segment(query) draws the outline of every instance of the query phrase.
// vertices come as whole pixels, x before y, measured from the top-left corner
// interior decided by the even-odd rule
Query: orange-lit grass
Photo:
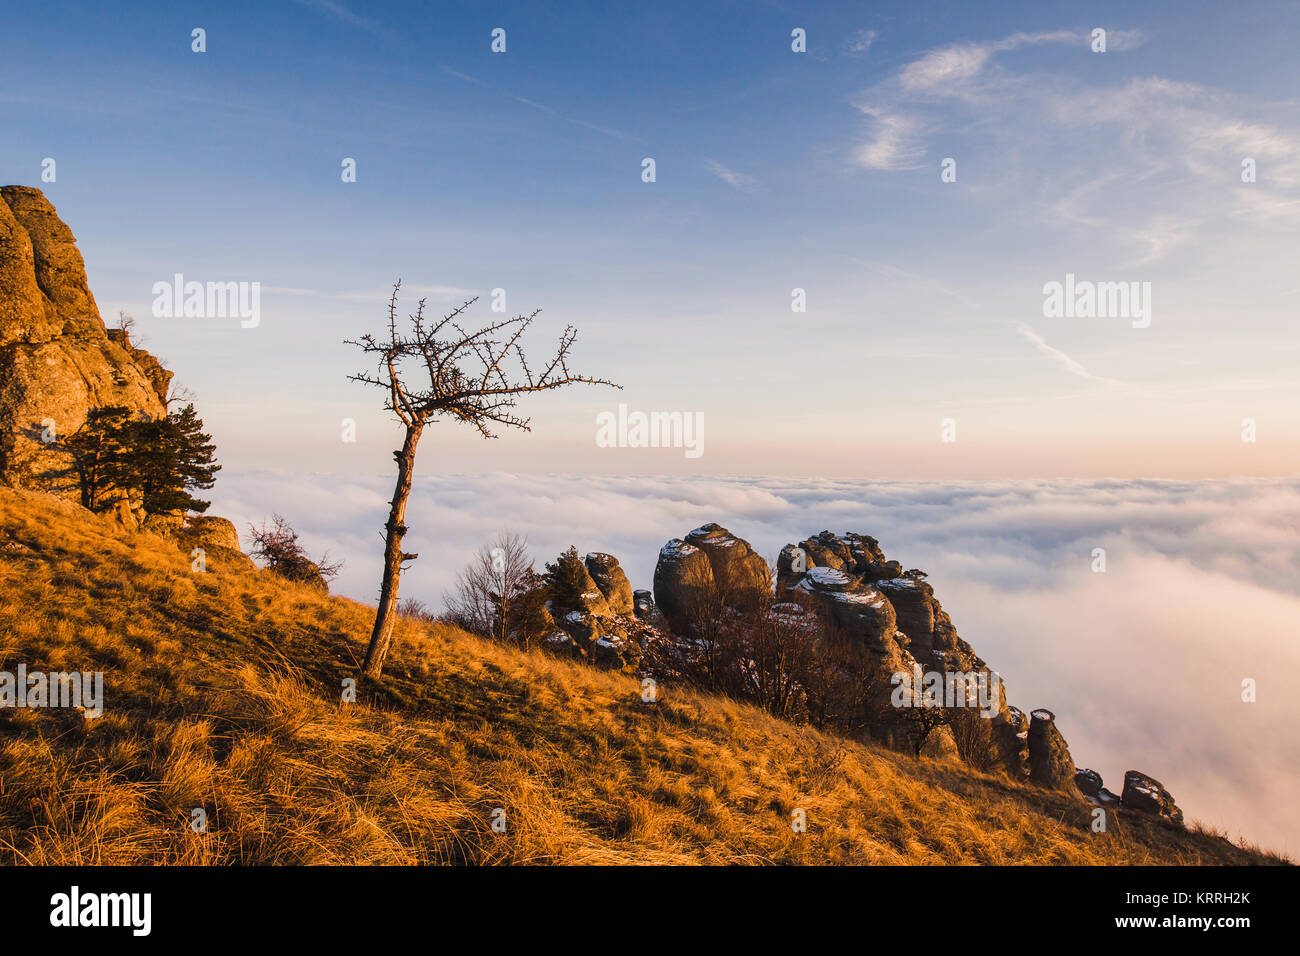
[[[730,701],[668,686],[648,705],[635,679],[488,642],[450,627],[402,622],[384,680],[354,704],[341,703],[342,680],[355,674],[374,613],[363,605],[215,561],[200,575],[175,545],[154,535],[117,533],[106,521],[46,496],[0,489],[0,668],[105,671],[105,715],[93,721],[64,711],[0,710],[0,862],[33,864],[702,863],[918,864],[1047,863],[1071,864],[1272,863],[1283,860],[1197,827],[1180,834],[1142,818],[1113,816],[1106,834],[1091,833],[1091,808],[1079,799],[825,735]],[[190,829],[196,807],[207,814],[206,833]],[[791,831],[794,811],[806,812],[807,832]],[[491,827],[497,809],[505,811],[505,834]]]

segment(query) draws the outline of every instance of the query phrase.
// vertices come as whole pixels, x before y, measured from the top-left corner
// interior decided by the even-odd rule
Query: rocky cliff
[[[20,186],[0,187],[0,484],[43,491],[79,501],[81,494],[70,451],[58,440],[77,431],[93,408],[122,407],[146,417],[162,416],[171,375],[152,355],[131,345],[124,330],[107,330],[88,285],[84,263],[71,231],[39,189]]]

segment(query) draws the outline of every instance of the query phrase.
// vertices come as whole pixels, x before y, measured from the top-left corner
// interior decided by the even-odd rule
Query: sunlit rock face
[[[147,418],[165,415],[166,392],[172,375],[148,353],[131,345],[125,332],[106,329],[88,286],[84,264],[72,233],[40,190],[26,186],[0,187],[0,483],[52,493],[77,500],[81,494],[71,453],[60,441],[83,425],[90,409],[122,407]]]

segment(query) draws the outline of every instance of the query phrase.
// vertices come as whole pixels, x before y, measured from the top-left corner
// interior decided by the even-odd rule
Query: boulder
[[[561,630],[557,630],[543,637],[542,642],[544,647],[562,656],[578,659],[585,657],[585,653],[571,636]]]
[[[635,673],[642,657],[642,637],[651,629],[627,616],[599,616],[580,610],[573,610],[554,619],[559,631],[544,638],[544,645],[552,650],[584,659],[597,666],[630,674]]]
[[[606,601],[609,613],[619,615],[632,614],[634,610],[633,593],[630,582],[615,557],[605,553],[587,553],[584,559],[584,563],[594,584]]]
[[[1149,776],[1138,771],[1130,770],[1125,773],[1123,792],[1120,799],[1123,808],[1157,816],[1169,824],[1179,827],[1183,826],[1183,813],[1177,806],[1171,794],[1160,782]]]
[[[628,648],[627,642],[622,638],[613,634],[606,634],[591,642],[589,649],[589,657],[595,665],[608,669],[622,670],[628,665],[624,653]]]
[[[608,601],[583,564],[578,564],[577,568],[581,578],[579,583],[582,590],[576,599],[578,603],[576,607],[559,609],[561,614],[576,610],[588,616],[606,617],[612,614]]]
[[[1028,740],[1030,779],[1048,788],[1066,790],[1073,786],[1076,769],[1064,738],[1054,724],[1055,714],[1045,709],[1038,709],[1031,712]]]
[[[1015,779],[1020,780],[1029,775],[1029,759],[1027,742],[1029,719],[1019,708],[1007,706],[993,718],[992,731],[994,745],[999,763],[1007,773]]]
[[[654,597],[655,603],[675,630],[683,630],[688,627],[690,612],[714,587],[712,564],[704,551],[676,537],[661,548],[653,579]]]
[[[233,522],[219,516],[203,515],[190,515],[182,526],[171,531],[182,550],[193,555],[194,548],[202,548],[206,560],[224,569],[254,570],[257,565],[241,550],[238,532]],[[313,564],[302,570],[300,579],[328,591],[328,585],[317,566]],[[157,518],[164,518],[169,516],[150,516],[145,525]]]
[[[131,506],[129,501],[124,497],[118,497],[111,501],[103,512],[108,515],[114,527],[118,530],[126,532],[134,532],[143,527],[138,514]]]
[[[655,602],[651,591],[641,589],[633,592],[633,612],[637,619],[651,626],[661,628],[666,626],[666,618]]]
[[[959,760],[959,753],[951,727],[944,724],[931,728],[921,745],[918,752],[920,756],[940,760]]]
[[[806,551],[797,544],[786,544],[778,554],[776,572],[776,590],[778,594],[782,594],[797,584],[802,574],[815,565]]]
[[[191,515],[184,522],[181,531],[185,536],[195,538],[206,547],[219,547],[237,551],[241,550],[239,535],[234,523],[225,518],[211,515]]]
[[[828,611],[830,618],[844,630],[849,637],[878,652],[887,653],[896,647],[897,620],[893,607],[882,593],[846,572],[832,567],[820,565],[812,568],[802,576],[795,590],[815,599]]]
[[[935,606],[932,587],[923,581],[905,577],[877,580],[876,585],[886,597],[895,610],[898,626],[911,640],[911,648],[914,654],[921,650],[929,651],[934,648],[935,634]]]
[[[554,618],[556,625],[576,641],[579,645],[584,647],[603,633],[603,629],[600,619],[591,613],[578,609],[563,613],[557,613]]]
[[[1103,785],[1103,777],[1097,772],[1090,769],[1077,769],[1073,780],[1077,788],[1086,796],[1094,800],[1099,800]]]
[[[716,523],[708,523],[686,534],[685,542],[703,551],[710,562],[714,584],[726,593],[739,594],[748,591],[769,592],[771,587],[771,572],[765,560],[753,550],[749,543],[737,537]]]

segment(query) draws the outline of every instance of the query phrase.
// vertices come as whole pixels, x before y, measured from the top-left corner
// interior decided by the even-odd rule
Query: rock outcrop
[[[904,661],[900,656],[896,611],[884,594],[870,584],[846,571],[827,566],[817,566],[809,569],[788,591],[813,598],[828,612],[829,618],[853,640],[865,645],[885,657],[897,658],[900,669],[911,666],[911,659]]]
[[[237,529],[230,520],[217,516],[191,515],[186,519],[179,529],[173,532],[179,546],[193,555],[194,549],[202,549],[205,561],[215,560],[219,566],[244,570],[253,570],[257,567],[250,558],[242,552]],[[317,566],[312,565],[307,575],[313,585],[328,590],[328,585]]]
[[[675,630],[684,633],[689,629],[691,616],[714,586],[712,564],[703,550],[679,538],[673,538],[661,548],[653,577],[654,598],[655,604]]]
[[[1100,793],[1103,788],[1103,778],[1099,773],[1090,769],[1082,768],[1075,771],[1074,780],[1076,787],[1086,796],[1092,799],[1100,800]]]
[[[756,595],[770,594],[772,577],[768,564],[747,542],[715,523],[708,523],[687,533],[684,538],[673,538],[662,547],[654,574],[654,601],[673,627],[684,634],[691,626],[690,619],[705,609],[705,602],[720,605],[740,605]]]
[[[1180,827],[1184,825],[1183,813],[1168,790],[1160,782],[1149,776],[1138,771],[1130,770],[1125,773],[1123,792],[1120,799],[1122,807],[1158,817],[1170,825]]]
[[[633,674],[640,672],[642,659],[651,644],[666,638],[665,620],[646,591],[634,592],[616,557],[602,552],[593,552],[585,555],[580,565],[572,561],[577,587],[582,592],[576,599],[577,606],[557,606],[555,601],[548,601],[547,608],[556,629],[543,639],[543,645],[554,652],[586,661],[602,668]]]
[[[1104,787],[1102,775],[1092,769],[1078,769],[1074,776],[1075,786],[1089,801],[1098,806],[1124,810],[1156,817],[1169,826],[1184,827],[1183,813],[1162,783],[1141,772],[1130,770],[1125,773],[1123,792],[1120,797]]]
[[[989,748],[993,760],[1016,779],[1029,774],[1028,721],[1020,710],[1009,706],[1001,681],[961,637],[920,570],[904,571],[900,562],[888,559],[873,536],[850,532],[841,534],[825,531],[783,547],[778,557],[776,588],[777,599],[787,596],[810,598],[847,637],[877,654],[880,671],[887,676],[913,670],[914,666],[926,673],[982,675],[988,686],[998,689],[988,727]],[[902,746],[920,746],[917,728],[904,719],[895,727],[881,727],[882,738]]]
[[[1065,740],[1055,726],[1055,714],[1045,709],[1031,711],[1028,738],[1029,774],[1031,780],[1048,788],[1068,790],[1074,782],[1076,769]]]
[[[605,600],[610,614],[617,615],[630,615],[634,610],[632,587],[625,573],[614,556],[604,553],[587,553],[584,559],[585,566],[593,582]]]
[[[749,543],[737,537],[716,523],[708,523],[686,534],[685,541],[704,552],[710,564],[714,583],[731,601],[740,600],[746,592],[771,591],[771,572],[766,561],[753,550]]]
[[[172,374],[152,354],[131,344],[127,330],[106,328],[88,284],[84,262],[73,234],[40,190],[21,186],[0,187],[0,485],[52,494],[68,501],[84,502],[75,456],[64,440],[78,431],[94,410],[120,408],[133,417],[152,419],[164,416]],[[239,548],[238,536],[230,522],[217,517],[195,517],[182,527],[182,515],[145,515],[134,495],[111,488],[107,498],[83,503],[108,514],[118,528],[129,533],[144,529],[172,538],[185,550],[201,547],[227,566],[253,567]],[[324,588],[326,583],[317,569],[310,582]]]
[[[43,491],[79,501],[80,489],[72,453],[59,440],[80,428],[92,408],[123,407],[146,418],[164,415],[166,392],[171,375],[149,354],[130,345],[124,332],[108,333],[88,286],[84,264],[73,235],[40,190],[21,186],[0,187],[0,484]]]

